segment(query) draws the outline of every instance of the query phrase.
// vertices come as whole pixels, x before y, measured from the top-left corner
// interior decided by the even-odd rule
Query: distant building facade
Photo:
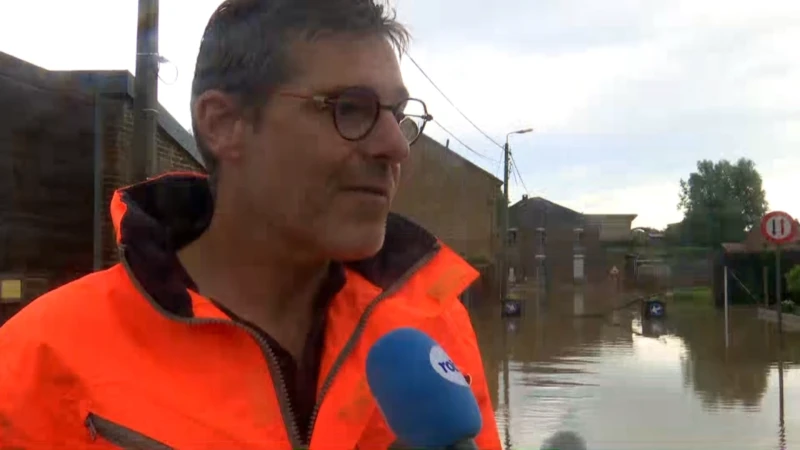
[[[605,262],[600,245],[600,231],[598,226],[589,222],[585,215],[540,197],[530,198],[524,196],[521,200],[510,207],[509,260],[517,278],[544,281],[555,284],[580,283],[606,276]]]

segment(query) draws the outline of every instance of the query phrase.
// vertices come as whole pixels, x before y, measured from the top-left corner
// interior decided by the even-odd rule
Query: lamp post
[[[510,157],[509,136],[516,134],[524,134],[533,132],[531,127],[507,133],[504,148],[504,164],[503,183],[504,205],[501,228],[501,259],[500,263],[501,269],[501,301],[505,300],[508,290],[508,239],[509,217],[509,191],[508,187],[509,181],[509,167]]]
[[[133,133],[131,145],[131,162],[128,183],[143,181],[150,176],[157,175],[158,166],[157,143],[158,116],[158,98],[157,100],[159,60],[158,48],[159,0],[138,0],[138,17],[133,110]]]

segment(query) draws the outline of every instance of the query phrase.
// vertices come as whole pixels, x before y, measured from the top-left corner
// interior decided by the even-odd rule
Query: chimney
[[[528,199],[530,197],[526,194],[523,194],[522,196],[522,200],[524,201]]]

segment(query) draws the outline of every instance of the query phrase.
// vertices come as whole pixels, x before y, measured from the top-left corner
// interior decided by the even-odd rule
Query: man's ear
[[[232,95],[216,90],[210,90],[203,93],[196,98],[192,106],[192,112],[195,122],[195,128],[200,138],[216,160],[226,160],[235,159],[239,157],[243,141],[244,123],[239,106]]]

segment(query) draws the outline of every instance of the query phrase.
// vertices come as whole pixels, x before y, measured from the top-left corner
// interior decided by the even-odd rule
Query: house
[[[498,221],[502,210],[502,181],[427,135],[423,134],[412,147],[410,157],[403,165],[400,186],[392,209],[425,227],[479,269],[485,277],[484,282],[492,284],[491,276],[499,249]]]
[[[114,189],[133,182],[128,169],[131,152],[133,87],[133,76],[126,71],[49,71],[0,52],[0,167],[0,283],[2,287],[0,321],[31,299],[50,289],[116,261],[116,249],[108,206]],[[202,162],[192,137],[164,108],[160,106],[157,142],[160,170],[202,170]]]
[[[606,269],[600,245],[600,230],[598,226],[589,222],[584,214],[578,212],[540,197],[524,197],[509,208],[509,263],[517,278],[545,280],[549,283],[561,284],[584,281],[606,276]]]

